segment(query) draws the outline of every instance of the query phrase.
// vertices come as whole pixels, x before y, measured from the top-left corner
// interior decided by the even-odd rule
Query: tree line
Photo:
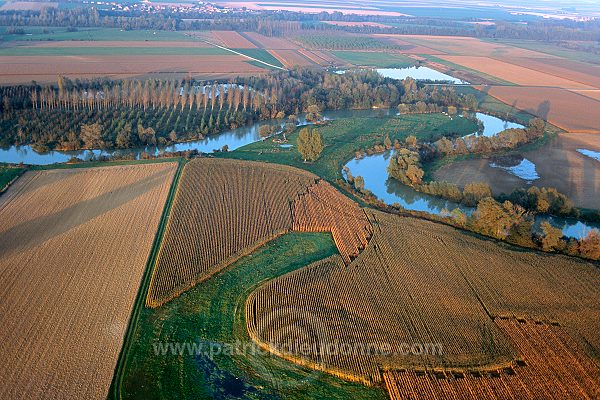
[[[330,73],[319,69],[301,68],[288,71],[278,71],[259,76],[243,77],[222,81],[168,80],[71,80],[61,76],[56,84],[7,86],[0,88],[0,145],[34,144],[41,149],[122,148],[150,145],[164,145],[180,141],[196,139],[227,129],[239,127],[259,120],[280,119],[305,113],[308,119],[318,120],[323,110],[385,108],[394,108],[401,102],[426,101],[436,107],[471,104],[471,97],[455,93],[452,88],[440,88],[417,84],[412,78],[402,81],[386,78],[372,70],[360,70],[339,74]]]
[[[442,18],[345,15],[339,12],[324,12],[313,14],[288,11],[272,11],[238,10],[226,13],[213,13],[201,11],[179,11],[172,9],[156,10],[151,13],[138,10],[104,10],[89,6],[65,9],[44,8],[38,11],[5,10],[0,12],[0,25],[17,27],[38,26],[77,27],[105,27],[125,29],[194,30],[227,30],[254,31],[270,36],[282,36],[305,32],[337,32],[435,35],[452,36],[467,36],[487,38],[522,39],[564,43],[568,41],[570,46],[586,46],[575,42],[588,41],[596,42],[600,40],[600,20],[582,21],[556,20],[512,21],[497,21],[491,25],[475,25]],[[343,26],[321,23],[324,21],[379,22],[388,26],[371,26],[365,25]],[[597,47],[589,47],[595,51],[600,51]]]

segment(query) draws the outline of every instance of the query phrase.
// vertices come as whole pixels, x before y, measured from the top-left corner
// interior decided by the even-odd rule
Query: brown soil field
[[[509,58],[506,62],[517,65],[547,74],[566,79],[596,88],[600,88],[600,66],[589,65],[586,69],[586,64],[577,63],[569,60],[561,60],[557,64],[555,59],[543,59],[521,58]],[[552,86],[551,83],[545,86]]]
[[[600,369],[569,336],[562,327],[550,325],[537,321],[522,319],[496,319],[496,323],[511,340],[521,356],[520,365],[516,363],[506,369],[491,371],[385,371],[384,377],[391,400],[408,399],[412,400],[423,399],[441,400],[446,399],[474,400],[519,399],[527,400],[542,399],[553,400],[559,397],[563,399],[595,399],[600,393]]]
[[[491,57],[503,59],[508,59],[516,57],[531,58],[550,58],[561,59],[557,57],[547,54],[516,47],[505,44],[487,42],[476,38],[468,37],[430,36],[422,35],[394,35],[397,37],[408,42],[437,50],[445,53],[449,55],[459,55],[470,56]]]
[[[268,37],[255,32],[244,32],[243,34],[246,38],[254,43],[258,47],[267,49],[282,50],[294,50],[299,48],[299,46],[284,38],[272,37]]]
[[[323,66],[328,65],[332,63],[339,65],[344,65],[348,64],[344,61],[339,59],[326,51],[318,50],[313,50],[299,49],[298,52],[302,55],[306,57],[315,63]]]
[[[224,46],[230,48],[257,48],[254,44],[244,37],[235,31],[212,31],[212,35]]]
[[[405,40],[402,40],[402,36],[398,35],[386,34],[374,34],[371,36],[385,38],[389,40],[393,43],[397,45],[401,46],[400,52],[407,54],[419,54],[438,55],[447,54],[442,51],[409,42]]]
[[[292,68],[296,66],[307,66],[316,65],[312,61],[295,50],[268,50],[268,52],[278,59],[286,68]]]
[[[129,319],[157,228],[176,168],[174,163],[151,164],[28,172],[15,183],[0,200],[0,340],[2,352],[0,399],[74,398],[85,399],[106,399]]]
[[[331,231],[341,254],[347,262],[363,248],[370,233],[370,224],[365,215],[356,203],[337,192],[332,186],[310,173],[290,167],[261,163],[222,159],[196,159],[185,166],[153,274],[146,302],[149,307],[159,306],[223,269],[238,259],[276,237],[293,229],[301,231]],[[313,207],[319,214],[311,213]],[[311,206],[311,210],[306,209],[307,204]]]
[[[465,67],[520,85],[529,86],[556,87],[574,89],[592,89],[595,87],[564,78],[542,72],[534,67],[528,68],[510,63],[486,57],[468,56],[455,56],[441,55],[440,58]]]
[[[122,48],[139,47],[150,48],[155,47],[186,48],[207,48],[214,47],[202,41],[116,41],[88,41],[83,40],[79,41],[47,41],[31,42],[27,41],[23,42],[12,42],[10,43],[18,46],[43,47],[61,48],[80,47],[113,47]]]
[[[586,149],[600,152],[600,135],[568,133],[560,135],[541,148],[520,154],[536,165],[536,170],[540,178],[532,183],[537,186],[552,187],[565,194],[579,207],[600,209],[598,200],[600,196],[600,162],[577,152],[577,149]],[[509,193],[518,188],[531,186],[521,179],[499,168],[493,168],[489,166],[491,159],[472,159],[457,162],[447,165],[435,172],[434,176],[436,180],[452,182],[462,187],[466,184],[472,182],[484,182],[490,185],[495,195],[503,193]]]
[[[58,2],[38,2],[12,1],[8,1],[0,6],[0,11],[39,11],[45,8],[58,8]]]
[[[537,320],[560,322],[580,345],[592,354],[600,355],[600,337],[596,334],[600,328],[600,272],[594,264],[572,258],[522,250],[467,234],[450,227],[422,220],[369,211],[374,233],[367,247],[356,259],[346,266],[339,256],[334,256],[268,282],[251,294],[246,305],[246,318],[249,334],[261,347],[293,362],[366,384],[382,381],[381,370],[409,368],[497,368],[510,365],[518,356],[510,341],[494,323],[493,317],[530,315]],[[415,343],[430,349],[432,344],[444,350],[406,352],[405,345]],[[337,351],[329,346],[333,343],[355,350]],[[360,352],[361,345],[375,350]]]
[[[479,88],[494,97],[506,103],[544,119],[553,124],[569,132],[594,133],[600,133],[600,119],[598,115],[600,108],[600,102],[588,97],[562,89],[554,88],[497,86]]]
[[[0,82],[5,83],[28,82],[32,80],[45,81],[55,81],[59,75],[75,78],[111,76],[120,78],[138,76],[151,73],[165,73],[182,72],[193,76],[208,73],[230,74],[259,73],[265,73],[264,69],[247,63],[245,58],[233,54],[221,56],[90,56],[66,56],[62,57],[48,56],[37,57],[33,56],[0,56]]]
[[[571,91],[584,96],[591,98],[595,100],[600,101],[600,90],[571,90]]]

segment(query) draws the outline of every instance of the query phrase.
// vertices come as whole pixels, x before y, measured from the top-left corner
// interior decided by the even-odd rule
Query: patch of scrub
[[[514,165],[503,165],[500,163],[493,162],[488,165],[493,168],[499,168],[504,170],[524,180],[528,183],[530,183],[540,178],[536,170],[536,165],[524,157],[518,164]]]
[[[578,152],[597,161],[600,161],[600,152],[586,149],[577,149],[577,153]]]

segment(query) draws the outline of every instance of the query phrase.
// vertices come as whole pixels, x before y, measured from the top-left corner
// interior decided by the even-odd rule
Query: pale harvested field
[[[36,2],[12,1],[8,1],[0,6],[0,11],[39,11],[45,8],[57,8],[59,3],[55,2]]]
[[[21,45],[32,47],[46,47],[59,48],[82,47],[112,47],[123,48],[138,47],[149,48],[158,47],[162,48],[166,47],[177,48],[205,48],[214,47],[207,43],[199,41],[142,41],[92,41],[79,40],[75,41],[46,41],[32,42],[28,41],[14,42],[10,44]]]
[[[528,68],[510,63],[486,57],[468,56],[457,56],[441,55],[440,58],[451,62],[519,85],[530,86],[555,87],[574,89],[593,89],[594,87],[586,84],[542,72],[534,67]]]
[[[297,51],[302,55],[306,57],[315,63],[321,65],[328,65],[332,63],[344,65],[344,64],[348,64],[343,60],[339,59],[326,51],[318,50],[311,50],[301,49]]]
[[[268,37],[258,33],[254,32],[244,32],[243,34],[250,40],[255,43],[258,47],[267,49],[282,50],[294,50],[299,48],[299,46],[292,42],[284,38],[274,37]]]
[[[419,45],[403,40],[401,36],[397,35],[381,34],[375,34],[371,36],[377,37],[381,37],[385,38],[389,40],[393,43],[397,45],[402,46],[400,50],[402,53],[411,54],[423,54],[436,55],[445,54],[444,52],[432,48]]]
[[[482,89],[492,96],[508,104],[542,118],[559,127],[569,132],[600,133],[600,102],[588,97],[562,89],[556,88],[522,87],[500,86],[490,86]]]
[[[28,172],[16,182],[0,200],[0,350],[2,355],[0,395],[1,399],[106,399],[132,308],[176,167],[174,163],[153,164]]]
[[[153,73],[170,73],[179,72],[197,75],[208,73],[233,74],[256,73],[265,73],[264,69],[247,63],[245,58],[234,54],[219,56],[187,56],[183,55],[157,56],[65,56],[61,57],[49,56],[36,57],[32,56],[6,56],[0,57],[0,81],[4,83],[29,82],[33,79],[38,80],[56,80],[59,75],[70,77],[99,77],[103,76],[124,77],[130,77]]]
[[[362,8],[346,8],[342,5],[336,4],[331,8],[317,7],[312,7],[303,3],[298,3],[288,2],[280,5],[267,3],[253,2],[225,1],[219,2],[219,3],[229,7],[234,7],[239,8],[244,7],[255,10],[285,10],[294,12],[315,13],[327,12],[329,13],[340,12],[343,14],[370,15],[393,16],[404,16],[404,14],[392,11],[383,11],[366,6]]]
[[[322,21],[325,23],[331,25],[349,27],[363,26],[367,26],[383,28],[388,28],[391,26],[376,22],[371,22],[367,21],[363,22],[338,21]]]
[[[553,187],[565,194],[574,201],[575,205],[586,208],[600,208],[600,162],[577,152],[577,149],[586,149],[600,152],[600,135],[570,133],[560,135],[549,144],[533,151],[522,153],[523,156],[535,164],[540,179],[532,183],[537,186]],[[485,182],[491,186],[495,195],[503,193],[509,193],[516,189],[530,186],[523,180],[499,168],[489,167],[490,159],[471,159],[457,162],[447,165],[436,171],[434,175],[436,180],[452,182],[462,187],[466,184],[472,182]]]
[[[465,371],[439,371],[435,373],[421,371],[420,375],[413,371],[386,371],[384,377],[391,400],[407,399],[412,400],[422,399],[441,400],[447,399],[466,400],[481,400],[516,399],[531,400],[538,399],[553,400],[559,397],[567,399],[596,399],[600,393],[600,369],[569,336],[563,328],[526,319],[520,321],[512,319],[496,319],[496,323],[511,340],[526,365],[515,364],[506,370],[494,370],[494,375],[482,374],[475,374]]]
[[[311,60],[297,52],[296,50],[268,50],[268,52],[278,59],[286,68],[292,68],[296,66],[309,66],[316,64]]]
[[[420,35],[393,35],[400,39],[440,51],[450,55],[478,56],[485,57],[496,57],[502,59],[509,59],[515,57],[548,58],[561,59],[557,57],[547,54],[516,47],[505,44],[486,42],[476,38],[466,37],[432,36]]]
[[[268,282],[252,293],[246,304],[247,328],[252,338],[269,351],[294,362],[367,384],[382,381],[381,370],[408,368],[491,368],[509,365],[518,355],[509,340],[498,328],[491,317],[529,315],[538,320],[560,322],[578,343],[593,354],[600,348],[600,311],[597,306],[600,299],[600,272],[594,264],[567,257],[518,250],[432,222],[370,211],[374,233],[366,249],[350,265],[345,265],[339,256],[333,256]],[[436,353],[405,352],[402,346],[415,344],[441,344],[443,351]],[[341,348],[357,348],[357,352],[326,350],[334,342]],[[360,352],[360,344],[373,349],[387,348],[384,355],[375,351]],[[289,343],[302,343],[306,350],[290,349]]]
[[[517,65],[547,74],[566,79],[570,81],[590,86],[594,88],[600,88],[600,66],[590,65],[583,64],[564,59],[557,63],[555,59],[543,59],[521,58],[504,59],[508,63]],[[550,83],[544,86],[552,86]]]
[[[224,46],[230,48],[257,48],[254,44],[244,37],[235,31],[212,31],[212,35]]]

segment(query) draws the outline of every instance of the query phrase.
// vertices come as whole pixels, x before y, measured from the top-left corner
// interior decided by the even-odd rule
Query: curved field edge
[[[121,387],[123,379],[123,372],[126,367],[132,338],[135,334],[141,310],[144,308],[145,300],[158,251],[165,229],[172,206],[175,193],[176,192],[183,168],[186,162],[185,160],[179,159],[177,170],[174,175],[166,201],[163,210],[145,269],[140,287],[135,300],[125,336],[123,342],[123,346],[119,355],[112,382],[109,391],[108,399],[121,399]]]
[[[266,282],[251,293],[246,304],[247,329],[251,338],[264,350],[291,362],[336,376],[344,379],[369,385],[379,384],[378,373],[371,375],[365,374],[367,360],[360,361],[350,368],[341,360],[334,361],[332,357],[317,350],[317,353],[294,352],[289,343],[299,339],[303,344],[307,340],[319,339],[315,342],[319,350],[322,346],[321,338],[331,338],[336,342],[345,335],[338,336],[327,330],[326,325],[331,324],[342,333],[346,329],[329,314],[319,312],[328,305],[327,300],[317,301],[317,298],[328,298],[328,294],[318,290],[332,285],[328,278],[330,271],[340,270],[344,271],[353,270],[362,271],[361,258],[368,259],[374,248],[381,250],[386,246],[375,234],[368,246],[353,263],[345,267],[337,255],[316,262],[301,269],[291,272],[272,281]],[[531,318],[551,324],[563,324],[573,337],[593,359],[595,352],[593,344],[588,341],[593,335],[594,327],[587,327],[587,323],[575,323],[569,312],[556,314],[553,308],[558,304],[564,304],[570,310],[589,310],[593,300],[569,301],[570,291],[577,287],[579,291],[577,296],[594,298],[593,283],[588,283],[585,277],[568,290],[558,293],[554,305],[545,302],[552,291],[554,283],[560,281],[561,275],[576,272],[597,273],[597,263],[580,261],[563,256],[544,255],[549,265],[563,268],[551,268],[547,272],[543,262],[528,265],[527,255],[536,255],[537,251],[529,251],[470,234],[466,234],[448,227],[444,227],[450,234],[459,235],[456,244],[462,244],[477,239],[483,247],[484,253],[490,250],[496,250],[508,257],[512,251],[513,256],[523,253],[523,258],[516,260],[530,272],[537,269],[540,274],[531,279],[538,279],[556,269],[557,276],[551,276],[540,284],[539,292],[533,293],[527,291],[528,285],[516,285],[514,294],[503,281],[504,277],[511,282],[521,274],[509,271],[497,282],[488,278],[487,283],[484,275],[479,279],[476,266],[460,267],[461,262],[466,265],[479,250],[462,253],[453,259],[458,267],[457,280],[466,283],[467,292],[471,292],[490,323],[496,318]],[[486,361],[471,359],[445,365],[421,365],[421,369],[457,369],[478,371],[483,370],[500,370],[511,366],[519,355],[513,350],[518,349],[508,341],[505,335],[499,334],[491,359]],[[283,343],[267,339],[267,337],[277,337],[279,333],[272,328],[282,330],[278,324],[272,322],[269,318],[277,314],[280,309],[292,309],[296,311],[297,326],[311,325],[317,330],[314,337],[303,334],[287,333]],[[378,361],[378,371],[419,368],[415,363],[401,361],[397,365],[398,360]],[[356,290],[360,297],[371,297],[352,285],[353,279],[351,274],[346,275],[330,273],[334,280],[351,286],[350,294]],[[390,214],[379,212],[373,212],[374,225],[387,224],[394,217]],[[304,301],[293,302],[285,299],[294,299],[301,293],[301,297],[314,299],[314,307],[310,307],[311,301],[303,305]],[[354,315],[361,311],[359,298],[351,299],[347,302],[357,309],[350,312]],[[488,264],[493,270],[492,274],[498,273],[497,267],[504,265],[501,259]],[[339,287],[332,296],[336,299],[348,297],[347,293]],[[425,223],[430,228],[438,224],[409,217],[406,221]],[[534,310],[522,305],[525,298],[540,309]],[[445,245],[447,237],[434,235],[433,237]],[[336,303],[330,307],[337,312],[343,305]],[[406,232],[421,233],[420,237],[424,236],[418,229],[414,230],[410,226]],[[367,335],[360,338],[363,344],[373,336]],[[593,321],[593,312],[587,314],[587,321]],[[393,343],[396,337],[392,334],[386,343]],[[387,269],[381,268],[382,275],[386,275],[390,273]],[[408,265],[415,261],[413,256],[407,260]],[[390,220],[386,222],[378,220],[385,217]],[[492,261],[488,256],[484,256],[488,263]],[[448,299],[455,299],[449,291]],[[568,267],[570,272],[559,271]],[[446,354],[446,343],[444,343],[444,357]],[[365,316],[366,320],[371,321],[371,316]],[[456,318],[460,318],[460,313],[456,312]],[[395,224],[402,224],[399,218]],[[495,351],[504,349],[505,353]],[[277,289],[269,290],[272,285]],[[564,261],[565,265],[556,264]],[[277,290],[278,280],[281,284]],[[340,316],[347,315],[342,311]],[[502,267],[499,272],[507,269]],[[566,262],[572,260],[572,265]],[[421,250],[416,248],[417,254]],[[311,270],[317,271],[311,274]],[[385,319],[385,315],[380,316]]]
[[[128,399],[204,398],[246,398],[345,399],[349,398],[384,399],[386,395],[382,387],[371,388],[346,381],[299,366],[256,348],[248,335],[245,308],[247,297],[261,284],[337,253],[335,244],[329,233],[290,232],[275,239],[174,299],[156,309],[145,308],[141,310],[138,330],[133,334],[129,360],[124,369],[120,397]],[[201,352],[156,354],[157,345],[187,343],[203,346]],[[228,345],[236,349],[233,353],[227,353]],[[218,352],[206,354],[216,348]]]

